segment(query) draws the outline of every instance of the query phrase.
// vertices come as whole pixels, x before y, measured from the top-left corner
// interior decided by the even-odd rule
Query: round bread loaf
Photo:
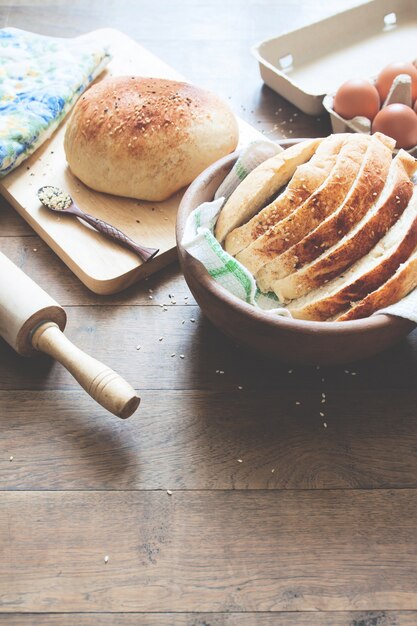
[[[190,84],[163,79],[122,76],[106,79],[91,87],[78,101],[67,126],[64,145],[67,160],[71,170],[86,185],[98,191],[150,201],[164,200],[189,183],[210,164],[234,150],[238,140],[238,129],[236,119],[227,105],[215,95]]]

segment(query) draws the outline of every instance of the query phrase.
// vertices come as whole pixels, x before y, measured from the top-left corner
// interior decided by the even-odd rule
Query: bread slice
[[[414,252],[405,263],[401,264],[393,276],[376,290],[372,292],[362,300],[352,306],[347,312],[336,318],[336,321],[345,321],[363,318],[369,316],[376,311],[386,307],[399,301],[411,292],[417,285],[417,251]]]
[[[282,186],[288,183],[299,165],[309,160],[322,140],[318,138],[305,141],[295,145],[267,160],[253,170],[238,186],[227,201],[221,211],[216,224],[215,235],[221,244],[230,231],[247,221],[265,205],[273,195],[277,193]]]
[[[337,158],[335,165],[330,174],[318,190],[287,217],[271,228],[248,247],[235,257],[255,276],[261,268],[300,240],[308,233],[319,225],[325,218],[336,210],[345,199],[358,175],[368,146],[378,140],[365,135],[357,134],[349,137],[345,142]]]
[[[402,149],[392,161],[383,191],[377,201],[373,201],[372,196],[379,190],[373,191],[371,186],[371,196],[365,192],[371,204],[370,209],[345,237],[338,241],[318,258],[307,264],[297,271],[291,273],[284,278],[271,282],[271,288],[282,302],[286,302],[304,295],[311,290],[323,285],[325,281],[331,280],[363,256],[367,254],[393,225],[406,208],[413,193],[413,185],[411,177],[417,169],[417,161]],[[280,259],[279,265],[273,268],[277,275],[287,274],[291,266],[298,267],[306,257],[301,251],[300,255],[302,260],[294,262],[294,258]],[[322,228],[319,227],[299,244],[301,244]],[[329,240],[324,237],[325,249]],[[285,255],[293,251],[290,249]]]
[[[321,321],[330,318],[347,308],[350,303],[364,298],[390,278],[396,271],[400,264],[406,261],[417,245],[417,191],[412,197],[408,206],[395,224],[370,252],[359,260],[344,273],[326,284],[303,297],[292,301],[287,308],[295,318]]]
[[[226,237],[224,247],[228,253],[234,256],[243,250],[276,223],[288,215],[311,195],[322,184],[329,174],[334,164],[342,146],[349,134],[334,134],[324,139],[318,146],[316,151],[308,162],[298,166],[292,178],[283,192],[273,201],[243,225],[234,229]]]

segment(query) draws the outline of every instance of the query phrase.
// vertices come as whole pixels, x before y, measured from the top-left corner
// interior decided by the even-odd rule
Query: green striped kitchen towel
[[[259,140],[249,144],[242,152],[236,163],[217,191],[214,200],[202,204],[191,213],[186,223],[182,244],[187,251],[204,265],[212,278],[226,290],[240,299],[259,308],[282,315],[290,316],[289,312],[281,306],[274,293],[262,294],[258,289],[254,278],[248,270],[232,256],[225,251],[214,236],[214,228],[221,209],[224,203],[245,177],[262,162],[280,152],[282,148],[269,141]]]

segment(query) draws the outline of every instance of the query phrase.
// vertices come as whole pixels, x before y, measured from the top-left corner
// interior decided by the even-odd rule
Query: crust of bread
[[[283,192],[277,198],[244,224],[236,228],[227,235],[224,247],[228,253],[234,256],[247,247],[273,225],[287,216],[313,193],[325,180],[333,167],[339,152],[348,134],[334,134],[324,139],[319,145],[309,161],[298,166],[292,178]]]
[[[314,193],[290,215],[271,228],[248,247],[236,256],[237,260],[243,264],[255,277],[261,268],[300,240],[308,233],[319,225],[325,218],[336,210],[344,201],[356,179],[360,170],[364,155],[371,142],[370,136],[357,134],[350,137],[346,140],[337,158],[335,166],[320,188]]]
[[[342,275],[335,279],[336,283],[329,283],[315,291],[309,293],[307,297],[292,301],[288,307],[294,318],[301,319],[323,321],[333,317],[338,313],[345,310],[351,302],[355,302],[364,298],[370,293],[377,289],[395,273],[398,267],[408,259],[417,245],[417,193],[415,193],[403,215],[385,237],[392,239],[394,234],[397,238],[398,227],[405,227],[404,233],[397,239],[394,245],[384,252],[384,237],[370,253],[349,269],[346,278]],[[370,266],[366,267],[369,259]],[[374,259],[379,261],[373,264]]]
[[[417,161],[405,151],[400,151],[391,163],[391,167],[386,186],[375,204],[375,209],[368,212],[345,237],[338,241],[326,252],[314,261],[281,279],[272,282],[271,287],[281,301],[286,302],[302,296],[332,279],[369,252],[393,225],[405,210],[413,194],[413,184],[410,178],[417,169]],[[276,271],[278,276],[287,270],[281,270],[287,259],[280,260],[279,267]],[[297,266],[292,257],[287,266]]]
[[[397,302],[410,293],[413,289],[417,287],[417,252],[414,252],[410,258],[400,266],[394,275],[380,287],[353,306],[345,313],[341,316],[337,317],[335,321],[345,321],[359,319],[370,316],[375,312]]]
[[[276,194],[283,185],[287,184],[293,175],[297,167],[311,158],[322,139],[318,138],[305,141],[290,147],[272,158],[268,159],[252,171],[238,186],[227,201],[221,211],[216,224],[215,235],[221,244],[228,234],[234,229],[247,221],[265,205],[272,195]]]
[[[72,172],[85,184],[98,191],[145,200],[159,201],[167,198],[191,181],[209,165],[234,150],[238,141],[239,132],[235,117],[227,104],[213,94],[187,83],[159,78],[129,76],[108,77],[89,88],[77,102],[67,126],[64,142],[66,157]]]

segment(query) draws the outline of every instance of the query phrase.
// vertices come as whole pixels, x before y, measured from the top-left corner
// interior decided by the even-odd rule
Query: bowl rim
[[[186,220],[190,212],[195,208],[193,201],[195,195],[201,188],[208,185],[221,169],[230,169],[238,158],[240,151],[236,151],[216,161],[203,171],[191,184],[186,191],[179,205],[176,224],[176,232],[178,251],[180,257],[197,277],[200,284],[207,292],[238,313],[248,315],[254,320],[272,327],[278,326],[282,329],[299,330],[306,333],[332,335],[336,332],[342,335],[356,334],[360,332],[376,331],[403,324],[410,326],[410,332],[417,324],[408,319],[386,314],[374,314],[370,317],[340,322],[303,320],[273,314],[255,307],[231,294],[214,280],[200,261],[191,256],[181,244]],[[283,149],[306,139],[295,138],[290,140],[281,140],[277,142]]]

